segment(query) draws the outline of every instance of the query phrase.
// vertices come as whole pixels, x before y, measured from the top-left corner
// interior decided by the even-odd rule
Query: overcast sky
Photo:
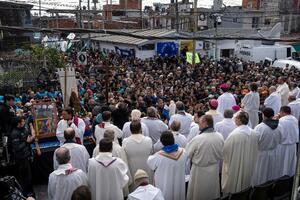
[[[74,9],[78,4],[79,0],[41,0],[43,9],[53,8],[62,9]],[[170,0],[143,0],[143,7],[147,5],[148,6],[152,6],[154,2],[166,3],[170,3]],[[198,7],[209,7],[213,4],[213,0],[198,0]],[[230,5],[233,6],[241,5],[242,4],[242,0],[223,0],[224,4],[228,6]],[[7,1],[16,2],[14,1],[22,2],[26,2],[35,5],[35,9],[39,8],[38,7],[39,0],[5,0]],[[83,6],[86,5],[88,0],[81,0]],[[100,4],[106,3],[107,0],[98,0]],[[120,0],[111,0],[114,2],[118,2]],[[61,5],[62,6],[57,6],[57,5]],[[0,1],[4,1],[2,0],[0,0]],[[92,0],[89,1],[92,2]],[[182,0],[177,0],[180,1]],[[194,0],[189,0],[192,1]],[[36,12],[38,11],[33,11]]]

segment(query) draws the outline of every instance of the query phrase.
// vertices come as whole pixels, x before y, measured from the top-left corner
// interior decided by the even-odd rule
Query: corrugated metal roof
[[[148,39],[141,39],[129,36],[117,35],[99,35],[99,37],[93,37],[92,40],[97,41],[99,41],[111,43],[117,43],[133,45],[141,45],[149,41]],[[175,32],[175,30],[158,29],[155,29],[151,30],[118,30],[121,32],[126,33],[130,33],[134,35],[141,36],[152,36],[157,37],[170,36],[174,34]]]

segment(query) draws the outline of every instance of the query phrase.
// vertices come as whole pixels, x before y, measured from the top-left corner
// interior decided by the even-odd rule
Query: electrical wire
[[[300,38],[294,39],[274,39],[270,38],[254,37],[223,37],[217,36],[219,37],[199,36],[194,37],[188,36],[146,36],[139,34],[127,32],[119,31],[107,30],[99,29],[101,30],[89,29],[83,29],[75,28],[71,29],[69,28],[56,28],[50,29],[42,28],[28,28],[24,27],[8,26],[1,26],[0,24],[0,30],[7,31],[31,32],[53,33],[102,33],[111,35],[126,36],[135,38],[139,39],[156,40],[213,40],[256,40],[260,41],[285,42],[300,42]]]

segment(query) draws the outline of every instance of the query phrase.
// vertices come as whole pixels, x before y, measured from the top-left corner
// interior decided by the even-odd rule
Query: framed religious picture
[[[57,108],[55,103],[50,101],[40,101],[38,102],[34,102],[32,108],[32,112],[35,130],[36,132],[37,139],[54,137],[56,132],[56,129],[58,121]]]

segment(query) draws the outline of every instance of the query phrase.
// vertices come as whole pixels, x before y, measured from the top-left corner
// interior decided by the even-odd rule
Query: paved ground
[[[48,200],[47,195],[47,185],[36,185],[35,184],[34,189],[36,196],[36,200]]]

